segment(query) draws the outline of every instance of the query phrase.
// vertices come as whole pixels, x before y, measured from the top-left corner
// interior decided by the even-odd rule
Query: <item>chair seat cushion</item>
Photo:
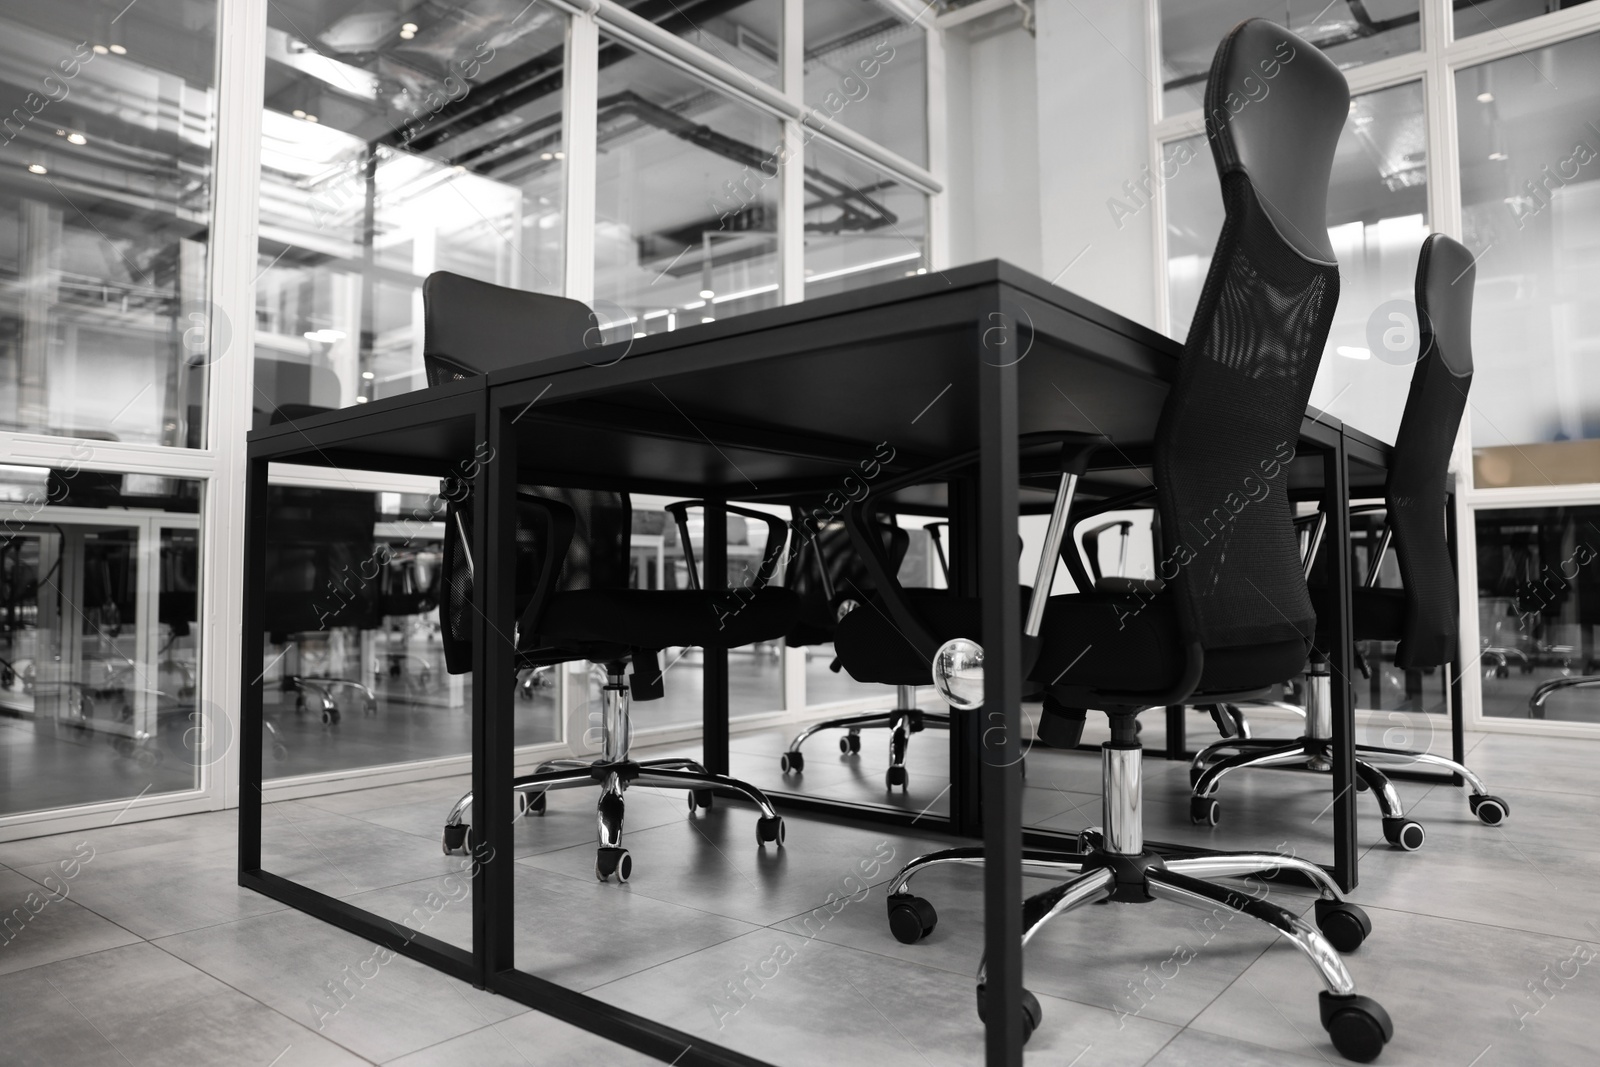
[[[753,593],[746,590],[713,593],[695,590],[596,589],[560,592],[550,596],[534,644],[558,647],[584,647],[597,644],[653,649],[670,647],[717,645],[736,647],[758,641],[781,639],[794,624],[800,609],[800,599],[790,590],[770,586]]]
[[[1041,631],[1041,651],[1029,680],[1051,687],[1158,693],[1178,682],[1184,661],[1171,595],[1163,593],[1144,598],[1094,592],[1050,597]],[[899,684],[930,684],[931,665],[898,630],[881,607],[869,604],[852,612],[840,622],[834,644],[843,666],[859,681]],[[1296,639],[1275,644],[1210,650],[1206,657],[1200,691],[1229,692],[1257,688],[1283,681],[1304,669],[1307,643]],[[912,609],[939,643],[958,636],[981,641],[981,601],[952,596],[942,591],[908,591]]]

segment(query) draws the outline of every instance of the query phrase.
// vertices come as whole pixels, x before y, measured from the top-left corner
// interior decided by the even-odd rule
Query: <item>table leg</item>
[[[727,648],[706,646],[703,650],[704,665],[702,698],[703,748],[702,763],[712,774],[729,774],[729,656]],[[704,510],[703,563],[702,589],[712,592],[721,592],[727,589],[726,511],[722,501],[707,497]]]
[[[1319,623],[1330,636],[1331,647],[1323,650],[1329,659],[1332,714],[1334,857],[1334,876],[1346,893],[1354,889],[1358,882],[1357,862],[1354,715],[1352,599],[1353,573],[1350,557],[1351,534],[1348,453],[1342,432],[1335,447],[1324,455],[1323,507],[1330,518],[1324,548],[1329,564],[1329,595],[1320,609],[1329,613]]]

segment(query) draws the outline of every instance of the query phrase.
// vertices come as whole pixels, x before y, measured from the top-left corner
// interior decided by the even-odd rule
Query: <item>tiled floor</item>
[[[624,1064],[652,1062],[588,1033],[400,958],[374,956],[374,946],[233,884],[235,815],[229,811],[0,844],[0,1064],[405,1064]],[[898,944],[885,929],[882,882],[894,867],[939,838],[790,818],[786,848],[757,850],[751,807],[723,802],[690,817],[679,793],[630,790],[626,836],[636,867],[626,887],[593,880],[593,791],[553,794],[547,815],[517,824],[517,956],[520,967],[703,1038],[785,1065],[981,1063],[982,1047],[970,980],[981,950],[979,871],[942,869],[918,881],[941,915],[933,936],[916,946]],[[1472,1067],[1595,1063],[1599,989],[1600,915],[1600,744],[1474,734],[1469,761],[1514,808],[1503,828],[1482,827],[1450,787],[1400,783],[1405,803],[1430,832],[1423,851],[1403,855],[1385,846],[1369,797],[1363,797],[1361,888],[1375,931],[1347,962],[1361,989],[1390,1010],[1397,1033],[1379,1063]],[[1049,926],[1028,948],[1027,982],[1043,1003],[1044,1022],[1027,1049],[1037,1064],[1272,1065],[1341,1062],[1316,1020],[1318,979],[1294,950],[1241,918],[1208,938],[1196,914],[1160,904],[1087,908]],[[471,907],[454,876],[462,861],[439,853],[439,824],[462,782],[443,780],[273,804],[263,830],[267,866],[447,942],[467,943]],[[1188,825],[1183,765],[1146,760],[1148,837],[1221,847],[1292,848],[1325,859],[1330,834],[1326,780],[1282,771],[1233,776],[1223,786],[1224,824],[1204,832]],[[828,795],[938,811],[946,743],[933,731],[914,739],[910,792],[885,800],[881,731],[852,759],[841,758],[832,737],[815,741],[802,788]],[[1098,819],[1098,764],[1093,755],[1036,751],[1029,757],[1027,809],[1032,821],[1072,831]],[[783,736],[773,732],[734,738],[735,771],[775,787]],[[1311,896],[1274,885],[1271,898],[1303,913]]]

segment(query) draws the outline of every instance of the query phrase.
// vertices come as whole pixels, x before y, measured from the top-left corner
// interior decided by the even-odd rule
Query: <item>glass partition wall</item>
[[[1600,126],[1600,4],[1529,2],[1450,3],[1446,0],[1261,5],[1244,0],[1201,4],[1154,0],[1164,90],[1151,151],[1162,163],[1157,193],[1162,327],[1175,338],[1185,335],[1221,221],[1221,207],[1199,104],[1215,41],[1238,19],[1260,15],[1282,21],[1323,48],[1344,70],[1354,97],[1334,165],[1327,227],[1341,267],[1341,300],[1311,403],[1383,439],[1392,440],[1404,404],[1419,325],[1412,297],[1417,251],[1424,236],[1435,229],[1459,238],[1475,255],[1474,375],[1454,472],[1462,622],[1464,711],[1475,728],[1582,733],[1600,719],[1600,673],[1584,605],[1598,539],[1587,520],[1600,497],[1593,363],[1600,327],[1591,299],[1600,266]],[[1397,674],[1382,647],[1365,651],[1375,667],[1358,705],[1378,709],[1362,729],[1380,734],[1402,718],[1401,731],[1442,742],[1443,679]]]

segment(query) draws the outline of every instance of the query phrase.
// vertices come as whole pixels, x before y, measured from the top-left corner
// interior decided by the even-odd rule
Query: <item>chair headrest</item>
[[[1448,236],[1435,233],[1425,239],[1419,259],[1415,296],[1423,333],[1424,359],[1435,354],[1455,377],[1463,377],[1472,374],[1471,325],[1473,295],[1475,283],[1475,264],[1469,249]]]
[[[430,385],[453,378],[468,377],[578,351],[584,346],[585,335],[594,322],[590,309],[580,301],[504,287],[447,272],[435,272],[424,281],[425,323],[424,359]]]
[[[1259,201],[1283,239],[1308,259],[1332,263],[1335,259],[1325,227],[1328,181],[1336,145],[1349,111],[1350,93],[1344,76],[1325,54],[1290,31],[1264,19],[1250,19],[1233,28],[1219,46],[1208,79],[1204,117],[1220,177],[1239,170],[1248,175]]]

